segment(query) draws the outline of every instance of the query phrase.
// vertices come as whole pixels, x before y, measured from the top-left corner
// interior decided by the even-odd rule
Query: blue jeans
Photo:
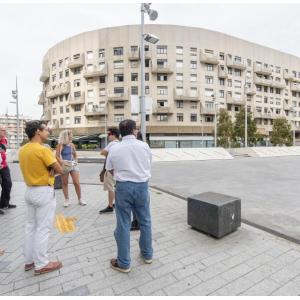
[[[140,225],[140,235],[139,244],[142,256],[146,259],[152,259],[153,254],[152,243],[151,217],[150,212],[150,200],[148,188],[148,182],[139,183],[131,182],[118,182],[117,180],[115,194],[115,204],[116,210],[117,226],[114,233],[118,250],[118,265],[123,268],[129,268],[131,263],[130,252],[130,237],[131,217],[131,213],[134,212]]]

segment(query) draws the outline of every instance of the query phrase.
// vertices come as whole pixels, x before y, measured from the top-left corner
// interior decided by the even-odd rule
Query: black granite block
[[[188,224],[194,228],[217,238],[220,238],[236,230],[241,224],[241,201],[239,198],[222,194],[211,192],[207,192],[201,194],[195,195],[188,198]]]

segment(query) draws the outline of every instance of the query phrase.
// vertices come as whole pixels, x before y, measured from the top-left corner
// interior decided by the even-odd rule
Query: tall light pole
[[[19,112],[18,95],[18,91],[17,76],[16,79],[16,89],[14,90],[12,90],[12,98],[16,100],[9,103],[13,103],[16,104],[17,123],[17,149],[18,149],[20,144],[19,137]]]
[[[249,73],[246,73],[246,75],[244,87],[244,91],[245,105],[245,144],[244,144],[246,149],[248,146],[248,130],[247,113],[248,113],[247,110],[248,105],[247,104],[247,87],[249,87],[249,81],[246,79],[249,79],[250,75]]]
[[[213,93],[212,97],[214,105],[214,147],[217,147],[217,103],[216,98]]]
[[[291,121],[293,133],[293,146],[295,146],[295,123],[294,108],[292,107],[291,106],[290,111],[292,116]]]
[[[148,34],[144,35],[144,16],[146,11],[149,16],[150,20],[155,21],[158,16],[158,15],[157,11],[150,9],[150,7],[151,3],[142,3],[141,6],[141,24],[140,28],[141,32],[141,44],[140,48],[141,58],[141,95],[140,100],[141,122],[141,132],[143,140],[146,141],[146,113],[145,92],[145,57],[144,40],[145,40],[152,43],[156,43],[158,42],[158,38],[152,35]]]

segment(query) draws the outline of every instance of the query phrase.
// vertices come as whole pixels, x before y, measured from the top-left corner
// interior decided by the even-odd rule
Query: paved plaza
[[[52,259],[60,259],[63,263],[63,268],[55,272],[34,277],[32,271],[24,272],[22,251],[24,231],[25,205],[23,199],[25,184],[15,181],[12,194],[13,203],[18,205],[18,209],[6,211],[5,215],[0,217],[0,248],[5,248],[5,255],[0,257],[0,295],[7,295],[300,295],[300,246],[245,224],[237,231],[219,240],[213,238],[192,229],[187,224],[187,216],[186,201],[154,189],[151,190],[151,205],[153,224],[154,261],[151,265],[144,264],[139,256],[138,240],[139,232],[133,232],[131,236],[132,270],[128,275],[110,269],[109,260],[116,256],[116,246],[113,235],[115,224],[115,214],[99,215],[98,210],[106,205],[107,194],[102,191],[102,186],[94,184],[82,184],[83,194],[88,203],[85,208],[76,204],[73,186],[70,185],[72,204],[68,209],[62,207],[63,199],[61,190],[57,192],[57,212],[77,219],[77,231],[73,233],[61,234],[54,228],[50,241],[50,255]],[[18,176],[12,176],[16,180]]]

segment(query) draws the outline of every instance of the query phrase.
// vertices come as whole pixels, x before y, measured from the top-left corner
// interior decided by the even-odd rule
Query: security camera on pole
[[[144,41],[146,40],[147,42],[155,44],[159,41],[159,38],[151,34],[144,34],[144,15],[146,11],[149,16],[150,20],[153,21],[158,17],[158,12],[154,10],[150,9],[150,7],[151,3],[142,3],[141,6],[141,45],[140,49],[141,53],[141,92],[140,101],[141,123],[141,128],[140,128],[143,140],[146,141],[146,114],[145,91],[145,56]]]

